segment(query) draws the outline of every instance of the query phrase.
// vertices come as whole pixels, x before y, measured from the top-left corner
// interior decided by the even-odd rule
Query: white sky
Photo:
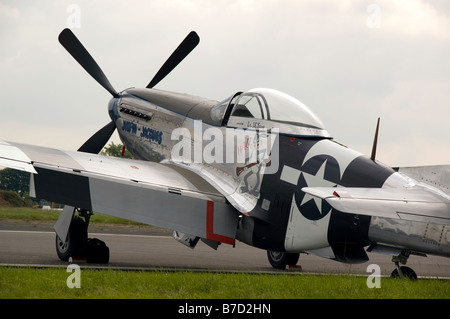
[[[10,141],[74,150],[110,120],[106,109],[111,95],[88,75],[57,41],[58,33],[70,23],[79,22],[79,27],[71,28],[103,70],[117,92],[132,86],[145,87],[167,58],[190,31],[195,29],[200,37],[200,45],[170,74],[156,88],[186,93],[221,100],[235,93],[257,87],[269,87],[288,93],[306,104],[323,122],[335,140],[365,154],[370,154],[377,117],[382,117],[377,158],[390,166],[450,164],[450,2],[446,0],[356,0],[352,1],[318,0],[305,1],[293,0],[196,0],[106,1],[101,0],[81,1],[70,0],[14,1],[0,0],[0,139]],[[70,11],[72,3],[81,11]]]

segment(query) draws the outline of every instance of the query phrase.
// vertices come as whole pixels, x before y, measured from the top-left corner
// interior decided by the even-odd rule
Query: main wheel
[[[400,268],[404,278],[412,279],[413,280],[417,280],[417,275],[414,270],[409,267],[405,266],[401,266]],[[397,268],[391,273],[391,277],[394,278],[400,278],[400,275]]]
[[[60,260],[64,261],[68,261],[70,257],[83,257],[86,255],[87,243],[87,228],[85,223],[83,219],[77,216],[75,216],[71,223],[67,237],[67,241],[63,242],[56,234],[56,251],[58,256]]]
[[[109,261],[109,249],[104,242],[96,238],[90,238],[89,240],[88,238],[87,249],[87,262],[90,263],[96,263],[107,264]]]
[[[270,263],[274,268],[279,269],[285,269],[287,265],[294,265],[298,262],[300,253],[289,253],[285,252],[267,251],[267,255]]]

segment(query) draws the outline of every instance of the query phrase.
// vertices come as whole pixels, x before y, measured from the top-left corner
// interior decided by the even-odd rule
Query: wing
[[[79,152],[72,152],[14,143],[0,142],[0,166],[31,172],[30,196],[50,200],[63,204],[143,223],[170,229],[207,239],[233,244],[239,214],[216,189],[196,174],[179,167],[157,163],[109,157]]]
[[[325,200],[335,209],[347,213],[382,217],[396,219],[424,222],[443,225],[450,225],[450,199],[446,194],[435,189],[424,186],[416,186],[409,188],[334,188],[306,187],[301,190],[307,193]]]

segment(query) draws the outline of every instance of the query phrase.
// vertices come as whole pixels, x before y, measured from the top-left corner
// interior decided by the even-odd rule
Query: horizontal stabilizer
[[[398,172],[407,176],[414,179],[419,182],[431,185],[438,188],[450,196],[450,165],[436,165],[434,166],[427,166],[409,167],[405,167],[395,168]]]
[[[400,188],[338,188],[306,187],[301,190],[311,195],[324,199],[335,209],[342,212],[347,213],[413,221],[432,223],[442,225],[450,225],[450,202],[449,197],[442,193],[422,187]]]

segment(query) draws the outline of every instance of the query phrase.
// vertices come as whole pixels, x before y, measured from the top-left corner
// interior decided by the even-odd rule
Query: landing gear
[[[87,244],[87,228],[86,224],[83,219],[75,215],[72,220],[67,237],[67,239],[64,243],[56,234],[56,249],[58,257],[63,261],[69,261],[69,257],[75,257],[79,258],[85,256]]]
[[[87,230],[92,213],[84,210],[79,210],[79,214],[73,216],[70,226],[66,241],[61,240],[57,234],[56,237],[56,251],[60,260],[65,261],[69,261],[70,258],[77,260],[85,260],[90,263],[109,263],[109,249],[103,241],[95,238],[89,239]]]
[[[417,275],[414,270],[409,267],[405,266],[400,266],[400,263],[404,265],[409,257],[411,252],[406,250],[404,250],[397,256],[393,256],[392,259],[396,267],[391,274],[392,279],[393,278],[406,278],[414,280],[417,280]]]
[[[278,269],[285,269],[287,265],[291,266],[295,266],[297,263],[299,259],[299,253],[291,253],[283,252],[271,251],[267,251],[267,256],[272,267]]]

